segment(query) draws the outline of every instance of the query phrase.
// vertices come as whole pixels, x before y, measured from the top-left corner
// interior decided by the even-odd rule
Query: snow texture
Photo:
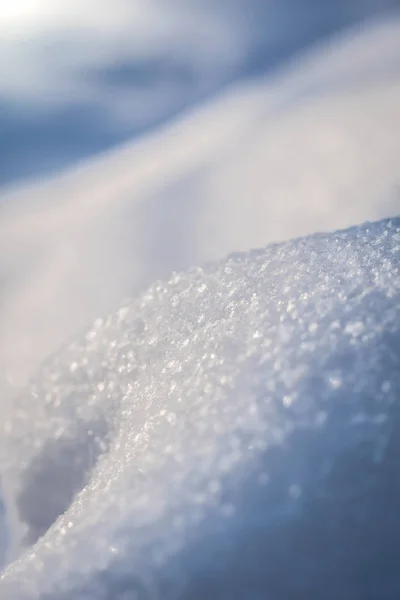
[[[272,75],[238,84],[162,128],[53,179],[0,196],[0,379],[1,397],[12,395],[14,387],[22,388],[47,356],[94,320],[95,316],[112,311],[122,298],[142,291],[156,279],[169,277],[171,272],[225,257],[229,252],[245,250],[321,231],[330,231],[399,214],[400,134],[400,12],[395,12],[390,18],[368,23],[319,44]]]
[[[242,254],[181,274],[174,273],[168,282],[155,283],[135,301],[124,304],[113,316],[95,322],[91,329],[45,364],[27,392],[19,398],[9,419],[1,423],[0,457],[14,559],[5,570],[0,581],[0,598],[10,600],[115,600],[148,599],[285,600],[293,598],[336,600],[399,599],[398,549],[400,541],[399,501],[400,295],[400,219],[390,219],[330,234],[318,234]]]

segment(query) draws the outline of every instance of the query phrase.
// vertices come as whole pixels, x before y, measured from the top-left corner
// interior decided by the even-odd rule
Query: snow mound
[[[155,283],[148,291],[107,319],[100,320],[82,337],[48,362],[0,426],[0,458],[14,557],[0,579],[0,597],[9,600],[236,599],[307,599],[399,598],[400,588],[397,555],[400,539],[399,488],[400,306],[400,219],[396,218],[328,234],[318,234],[243,254],[182,274],[174,274],[168,283]]]
[[[0,395],[14,395],[14,389],[23,389],[42,361],[99,315],[108,313],[122,297],[136,295],[157,279],[166,279],[171,272],[223,258],[228,254],[323,231],[342,229],[367,221],[376,221],[399,213],[400,135],[400,11],[395,12],[388,18],[360,26],[321,43],[269,76],[241,82],[169,123],[124,146],[40,184],[0,194]]]

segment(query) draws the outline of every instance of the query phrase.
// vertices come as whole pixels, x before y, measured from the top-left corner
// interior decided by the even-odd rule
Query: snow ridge
[[[395,558],[400,538],[398,507],[400,499],[398,430],[400,387],[400,278],[399,274],[400,218],[394,218],[333,233],[315,235],[245,253],[157,282],[136,300],[124,304],[113,316],[97,321],[87,333],[47,362],[0,427],[0,465],[14,541],[14,559],[0,578],[0,597],[9,600],[95,600],[149,598],[182,600],[308,597],[312,599],[399,598],[400,579]]]

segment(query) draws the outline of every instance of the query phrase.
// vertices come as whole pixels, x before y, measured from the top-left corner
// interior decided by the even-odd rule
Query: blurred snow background
[[[260,74],[278,66],[302,49],[334,32],[388,12],[399,5],[398,0],[208,0],[85,0],[17,0],[3,5],[0,16],[0,185],[50,172],[156,126],[232,82],[250,75]]]

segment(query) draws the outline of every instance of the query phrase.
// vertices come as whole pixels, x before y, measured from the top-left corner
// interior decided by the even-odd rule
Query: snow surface
[[[400,589],[397,562],[399,541],[398,400],[400,396],[399,293],[400,221],[392,216],[399,214],[400,22],[398,13],[389,20],[377,22],[332,39],[295,60],[276,75],[235,86],[197,110],[134,143],[42,184],[2,194],[0,204],[0,562],[6,565],[0,580],[0,600],[266,599],[399,599]],[[73,341],[47,361],[22,393],[16,395],[43,360],[72,337]],[[122,296],[142,293],[115,312]],[[321,234],[367,221],[377,222],[334,233]],[[310,236],[252,251],[248,250],[305,235]],[[76,334],[103,313],[87,333]],[[245,254],[225,255],[242,249]]]
[[[167,278],[171,271],[222,258],[228,253],[319,231],[328,231],[399,214],[400,137],[397,132],[400,121],[400,13],[395,13],[390,18],[357,28],[322,44],[293,61],[273,77],[261,78],[231,88],[218,98],[136,142],[39,185],[12,191],[0,197],[0,371],[5,382],[0,382],[4,397],[6,388],[23,387],[42,360],[99,315],[113,309],[122,297],[139,292],[157,278]]]
[[[398,435],[400,384],[400,219],[391,219],[334,233],[316,235],[230,257],[153,285],[135,301],[127,303],[107,319],[97,320],[88,332],[48,362],[16,404],[12,417],[1,424],[0,460],[6,494],[14,506],[14,548],[33,545],[5,570],[0,582],[0,597],[15,600],[151,598],[173,599],[214,598],[397,598],[400,591],[397,550],[400,541]]]

